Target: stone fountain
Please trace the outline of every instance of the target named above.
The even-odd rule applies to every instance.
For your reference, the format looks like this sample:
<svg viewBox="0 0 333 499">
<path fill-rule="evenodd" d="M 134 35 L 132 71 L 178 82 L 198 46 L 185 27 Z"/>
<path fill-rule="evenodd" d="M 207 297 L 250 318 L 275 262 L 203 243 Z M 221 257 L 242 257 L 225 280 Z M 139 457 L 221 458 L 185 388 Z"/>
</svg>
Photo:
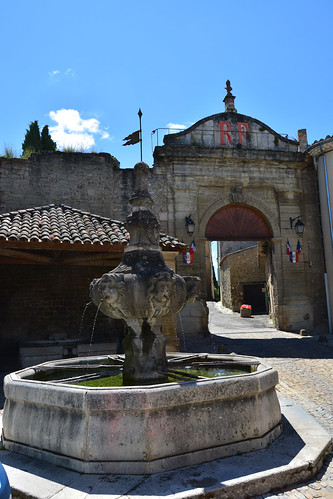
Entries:
<svg viewBox="0 0 333 499">
<path fill-rule="evenodd" d="M 132 214 L 126 219 L 131 241 L 125 250 L 121 264 L 117 268 L 91 283 L 90 294 L 97 307 L 108 316 L 124 320 L 129 331 L 124 342 L 125 356 L 106 356 L 71 359 L 49 362 L 10 374 L 5 379 L 4 388 L 6 399 L 3 418 L 3 443 L 7 449 L 45 460 L 70 469 L 86 473 L 149 474 L 196 464 L 265 447 L 281 433 L 281 412 L 275 389 L 278 379 L 277 372 L 257 358 L 234 355 L 174 354 L 168 359 L 165 350 L 165 341 L 161 328 L 164 317 L 177 314 L 186 303 L 195 300 L 199 291 L 199 280 L 194 277 L 181 277 L 166 266 L 159 245 L 159 225 L 151 210 L 153 202 L 147 190 L 149 169 L 145 163 L 135 165 L 136 181 L 134 194 L 131 200 Z M 180 366 L 185 368 L 189 365 L 243 367 L 245 371 L 227 377 L 185 376 L 177 378 Z M 113 371 L 121 371 L 123 375 L 123 386 L 107 388 L 82 386 L 75 383 L 82 378 L 99 377 Z M 170 372 L 176 381 L 170 383 Z"/>
<path fill-rule="evenodd" d="M 91 283 L 91 297 L 96 305 L 108 316 L 126 321 L 129 332 L 124 341 L 125 359 L 123 378 L 126 385 L 141 384 L 150 380 L 165 380 L 167 367 L 165 344 L 165 338 L 161 331 L 163 318 L 169 315 L 175 316 L 188 302 L 195 300 L 199 293 L 199 277 L 181 277 L 166 266 L 159 243 L 159 224 L 151 209 L 153 202 L 148 191 L 148 182 L 149 166 L 142 162 L 135 165 L 135 190 L 130 202 L 132 206 L 132 214 L 127 217 L 127 228 L 130 234 L 130 240 L 119 266 Z"/>
</svg>

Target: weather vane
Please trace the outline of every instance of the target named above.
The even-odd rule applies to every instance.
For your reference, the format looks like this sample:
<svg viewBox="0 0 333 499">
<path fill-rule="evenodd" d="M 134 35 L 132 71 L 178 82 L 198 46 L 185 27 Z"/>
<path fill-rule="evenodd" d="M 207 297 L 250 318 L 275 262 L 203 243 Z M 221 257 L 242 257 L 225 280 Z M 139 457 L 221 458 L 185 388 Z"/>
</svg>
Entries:
<svg viewBox="0 0 333 499">
<path fill-rule="evenodd" d="M 124 138 L 123 141 L 127 141 L 123 144 L 123 146 L 132 145 L 137 143 L 140 142 L 140 152 L 141 162 L 142 160 L 142 133 L 141 118 L 143 113 L 142 112 L 140 108 L 139 109 L 138 113 L 139 119 L 139 124 L 140 128 L 136 131 Z"/>
</svg>

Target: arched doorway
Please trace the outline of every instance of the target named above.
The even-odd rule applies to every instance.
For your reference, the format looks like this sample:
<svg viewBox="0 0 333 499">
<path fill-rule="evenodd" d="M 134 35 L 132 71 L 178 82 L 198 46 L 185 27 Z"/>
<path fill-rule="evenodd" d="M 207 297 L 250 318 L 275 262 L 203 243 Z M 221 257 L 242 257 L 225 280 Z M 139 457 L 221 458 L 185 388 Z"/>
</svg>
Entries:
<svg viewBox="0 0 333 499">
<path fill-rule="evenodd" d="M 214 213 L 209 220 L 206 227 L 205 235 L 207 239 L 212 241 L 231 240 L 240 240 L 249 241 L 270 239 L 272 236 L 272 232 L 268 222 L 263 215 L 253 208 L 245 205 L 231 204 L 221 208 Z"/>
<path fill-rule="evenodd" d="M 270 244 L 270 240 L 273 236 L 271 227 L 264 215 L 257 210 L 249 206 L 241 204 L 231 204 L 218 209 L 210 218 L 206 226 L 205 235 L 208 241 L 218 241 L 218 278 L 220 285 L 222 304 L 238 312 L 241 304 L 246 303 L 252 306 L 253 313 L 270 313 L 272 308 L 271 302 L 274 298 L 274 291 L 272 287 L 272 270 Z M 213 265 L 213 275 L 217 273 Z"/>
</svg>

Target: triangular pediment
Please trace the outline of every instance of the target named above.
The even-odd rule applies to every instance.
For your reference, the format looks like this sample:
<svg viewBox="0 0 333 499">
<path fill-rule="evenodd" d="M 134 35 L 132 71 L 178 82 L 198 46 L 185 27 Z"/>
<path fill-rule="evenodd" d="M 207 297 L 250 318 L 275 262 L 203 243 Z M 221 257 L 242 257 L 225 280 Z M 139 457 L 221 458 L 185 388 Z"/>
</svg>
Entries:
<svg viewBox="0 0 333 499">
<path fill-rule="evenodd" d="M 200 120 L 189 128 L 179 133 L 164 136 L 164 143 L 168 146 L 196 146 L 210 148 L 225 148 L 284 151 L 297 152 L 298 148 L 298 142 L 282 136 L 260 121 L 245 115 L 233 112 L 226 112 L 213 115 Z"/>
</svg>

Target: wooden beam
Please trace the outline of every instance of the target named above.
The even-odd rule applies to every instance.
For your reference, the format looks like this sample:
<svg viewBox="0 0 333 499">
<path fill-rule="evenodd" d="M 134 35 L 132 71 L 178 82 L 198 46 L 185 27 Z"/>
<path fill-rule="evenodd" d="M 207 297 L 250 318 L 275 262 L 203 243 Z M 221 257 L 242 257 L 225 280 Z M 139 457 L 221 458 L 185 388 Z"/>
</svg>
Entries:
<svg viewBox="0 0 333 499">
<path fill-rule="evenodd" d="M 10 240 L 0 239 L 0 249 L 8 249 L 48 251 L 72 251 L 95 252 L 123 252 L 127 244 L 105 244 L 71 243 L 55 241 L 36 241 Z"/>
<path fill-rule="evenodd" d="M 45 264 L 49 264 L 53 263 L 54 259 L 51 257 L 32 253 L 25 251 L 20 251 L 0 248 L 0 257 L 2 256 L 17 260 L 24 260 L 24 263 L 30 262 L 33 263 Z"/>
<path fill-rule="evenodd" d="M 51 265 L 72 265 L 95 266 L 108 266 L 113 267 L 118 265 L 121 260 L 123 252 L 93 253 L 95 254 L 79 252 L 75 253 L 71 252 L 51 252 L 47 255 L 25 251 L 2 249 L 0 247 L 0 264 L 28 264 Z"/>
</svg>

